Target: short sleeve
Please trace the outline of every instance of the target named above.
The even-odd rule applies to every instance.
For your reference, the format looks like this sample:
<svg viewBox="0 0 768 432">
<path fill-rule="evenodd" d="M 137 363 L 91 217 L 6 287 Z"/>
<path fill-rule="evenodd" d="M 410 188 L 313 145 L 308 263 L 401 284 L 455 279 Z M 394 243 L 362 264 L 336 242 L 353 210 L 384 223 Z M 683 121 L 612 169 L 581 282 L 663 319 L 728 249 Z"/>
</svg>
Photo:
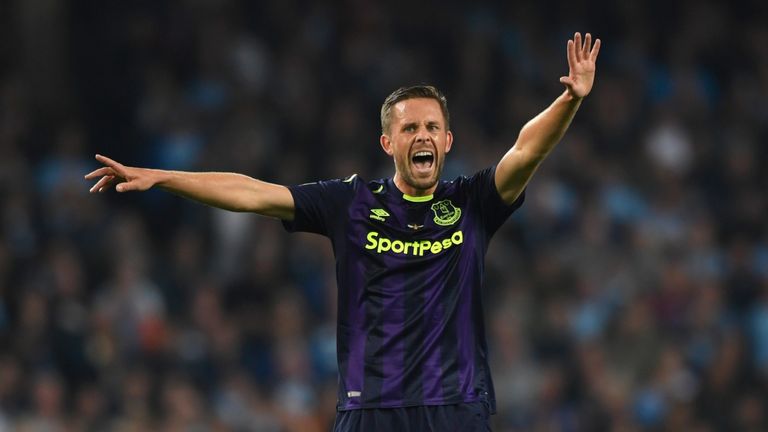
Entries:
<svg viewBox="0 0 768 432">
<path fill-rule="evenodd" d="M 469 189 L 480 213 L 481 221 L 487 236 L 491 237 L 509 217 L 516 210 L 522 205 L 525 199 L 525 189 L 512 204 L 505 203 L 499 194 L 498 190 L 495 183 L 495 174 L 496 166 L 494 165 L 478 172 L 468 179 Z"/>
<path fill-rule="evenodd" d="M 283 226 L 289 232 L 307 232 L 319 234 L 330 237 L 334 224 L 344 219 L 342 215 L 346 210 L 353 195 L 352 178 L 345 180 L 328 180 L 287 187 L 293 196 L 295 211 L 293 221 L 283 220 Z"/>
</svg>

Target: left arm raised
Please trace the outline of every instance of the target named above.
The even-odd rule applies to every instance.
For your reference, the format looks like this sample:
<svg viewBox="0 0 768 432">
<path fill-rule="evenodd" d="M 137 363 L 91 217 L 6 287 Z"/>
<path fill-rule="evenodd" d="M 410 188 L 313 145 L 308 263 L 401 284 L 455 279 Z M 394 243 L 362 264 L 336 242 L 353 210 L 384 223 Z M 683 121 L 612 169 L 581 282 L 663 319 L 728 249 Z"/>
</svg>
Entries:
<svg viewBox="0 0 768 432">
<path fill-rule="evenodd" d="M 495 183 L 500 195 L 504 201 L 511 204 L 521 193 L 540 164 L 560 140 L 568 128 L 580 105 L 582 100 L 592 89 L 595 73 L 595 64 L 601 43 L 599 38 L 591 47 L 591 35 L 586 33 L 583 43 L 580 33 L 576 33 L 573 40 L 567 42 L 567 55 L 569 67 L 569 75 L 560 78 L 560 82 L 566 86 L 566 90 L 546 109 L 528 122 L 521 130 L 515 144 L 503 157 L 497 166 L 495 174 Z"/>
</svg>

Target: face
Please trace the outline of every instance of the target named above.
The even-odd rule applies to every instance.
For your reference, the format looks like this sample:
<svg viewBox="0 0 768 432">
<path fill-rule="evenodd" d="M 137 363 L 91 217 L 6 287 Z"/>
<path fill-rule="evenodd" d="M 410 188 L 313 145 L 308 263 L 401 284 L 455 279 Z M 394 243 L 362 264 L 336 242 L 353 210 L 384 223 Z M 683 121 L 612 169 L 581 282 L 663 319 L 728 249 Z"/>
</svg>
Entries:
<svg viewBox="0 0 768 432">
<path fill-rule="evenodd" d="M 380 142 L 384 151 L 394 159 L 396 171 L 394 180 L 399 189 L 406 194 L 415 196 L 431 194 L 435 188 L 443 167 L 445 156 L 450 150 L 453 138 L 451 132 L 446 129 L 445 121 L 438 101 L 428 98 L 415 98 L 401 101 L 392 106 L 389 132 L 381 136 Z"/>
</svg>

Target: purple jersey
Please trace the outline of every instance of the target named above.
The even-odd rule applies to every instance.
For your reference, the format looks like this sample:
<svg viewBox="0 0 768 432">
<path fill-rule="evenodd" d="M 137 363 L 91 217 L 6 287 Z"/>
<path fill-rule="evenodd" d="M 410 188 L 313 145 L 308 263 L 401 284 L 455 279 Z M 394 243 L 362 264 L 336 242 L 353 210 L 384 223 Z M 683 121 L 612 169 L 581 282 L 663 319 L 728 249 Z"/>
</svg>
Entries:
<svg viewBox="0 0 768 432">
<path fill-rule="evenodd" d="M 338 295 L 337 350 L 339 373 L 338 409 L 379 408 L 486 401 L 495 412 L 494 392 L 488 365 L 481 294 L 483 284 L 484 258 L 490 238 L 524 199 L 523 195 L 510 206 L 503 202 L 495 187 L 493 166 L 470 177 L 459 177 L 452 181 L 440 181 L 432 197 L 408 197 L 398 190 L 391 179 L 366 182 L 355 175 L 344 180 L 330 180 L 290 187 L 295 203 L 295 219 L 283 222 L 287 230 L 318 233 L 330 237 L 336 260 Z"/>
</svg>

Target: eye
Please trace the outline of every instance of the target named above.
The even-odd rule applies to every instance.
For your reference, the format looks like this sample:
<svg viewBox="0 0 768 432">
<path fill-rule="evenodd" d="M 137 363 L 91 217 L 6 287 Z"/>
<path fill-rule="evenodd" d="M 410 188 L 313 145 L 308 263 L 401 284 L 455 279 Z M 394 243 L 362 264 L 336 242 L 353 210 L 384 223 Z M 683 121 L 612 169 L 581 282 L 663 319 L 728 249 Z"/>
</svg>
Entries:
<svg viewBox="0 0 768 432">
<path fill-rule="evenodd" d="M 414 125 L 407 125 L 402 129 L 406 132 L 413 132 L 416 130 L 416 126 Z"/>
<path fill-rule="evenodd" d="M 432 131 L 436 131 L 440 129 L 440 127 L 436 124 L 430 124 L 428 127 L 429 130 Z"/>
</svg>

